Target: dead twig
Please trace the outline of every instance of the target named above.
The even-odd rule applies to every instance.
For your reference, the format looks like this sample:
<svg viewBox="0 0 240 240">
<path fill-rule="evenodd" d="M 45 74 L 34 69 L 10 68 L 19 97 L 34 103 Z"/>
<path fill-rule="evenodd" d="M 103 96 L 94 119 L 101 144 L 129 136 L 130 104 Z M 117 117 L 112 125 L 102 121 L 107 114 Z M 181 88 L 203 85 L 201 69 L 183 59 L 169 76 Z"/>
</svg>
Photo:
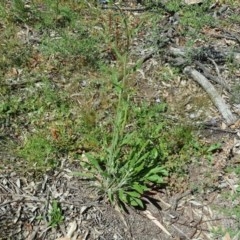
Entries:
<svg viewBox="0 0 240 240">
<path fill-rule="evenodd" d="M 240 53 L 238 52 L 236 52 L 228 50 L 223 50 L 225 51 L 221 51 L 221 53 L 224 57 L 225 55 L 225 59 L 232 59 L 233 61 L 234 62 L 238 64 L 240 63 Z M 178 56 L 187 57 L 188 51 L 184 48 L 179 48 L 169 47 L 169 51 L 172 55 L 177 57 Z M 194 48 L 193 51 L 195 52 L 199 52 L 199 48 Z"/>
<path fill-rule="evenodd" d="M 137 12 L 141 12 L 149 10 L 151 8 L 143 7 L 135 8 L 125 7 L 121 7 L 121 8 L 117 6 L 110 6 L 102 5 L 102 9 L 111 10 L 119 10 L 124 11 Z"/>
<path fill-rule="evenodd" d="M 191 192 L 193 191 L 189 190 L 181 194 L 176 196 L 173 200 L 172 204 L 171 205 L 171 209 L 175 211 L 177 210 L 178 206 L 178 202 L 183 198 L 193 193 Z"/>
<path fill-rule="evenodd" d="M 199 61 L 195 61 L 195 63 L 199 69 L 200 68 L 203 72 L 203 75 L 207 78 L 219 84 L 223 87 L 228 91 L 230 91 L 231 90 L 227 83 L 224 81 L 222 81 L 217 77 L 211 74 L 209 70 L 201 63 Z"/>
<path fill-rule="evenodd" d="M 25 85 L 32 84 L 38 83 L 43 81 L 39 79 L 35 79 L 37 80 L 26 81 L 13 83 L 2 83 L 1 86 L 8 87 L 12 89 L 13 90 L 19 88 L 23 88 L 27 86 Z"/>
<path fill-rule="evenodd" d="M 165 227 L 159 222 L 157 218 L 154 217 L 150 211 L 146 210 L 144 211 L 143 212 L 149 220 L 150 220 L 163 231 L 166 235 L 171 236 L 171 235 Z"/>
<path fill-rule="evenodd" d="M 203 89 L 207 92 L 213 103 L 217 108 L 223 117 L 227 125 L 231 125 L 236 122 L 237 118 L 233 115 L 230 109 L 223 99 L 218 93 L 214 87 L 208 80 L 208 79 L 199 72 L 196 70 L 190 67 L 185 67 L 183 72 L 188 75 L 192 77 L 195 81 L 199 83 Z"/>
<path fill-rule="evenodd" d="M 224 129 L 219 128 L 205 125 L 203 123 L 203 127 L 206 129 L 209 129 L 213 131 L 221 132 L 233 134 L 237 134 L 237 131 L 235 131 Z"/>
<path fill-rule="evenodd" d="M 213 59 L 209 58 L 209 59 L 213 64 L 215 67 L 218 78 L 221 85 L 230 91 L 231 90 L 227 83 L 225 81 L 222 77 L 220 73 L 220 72 L 219 68 L 217 64 Z"/>
</svg>

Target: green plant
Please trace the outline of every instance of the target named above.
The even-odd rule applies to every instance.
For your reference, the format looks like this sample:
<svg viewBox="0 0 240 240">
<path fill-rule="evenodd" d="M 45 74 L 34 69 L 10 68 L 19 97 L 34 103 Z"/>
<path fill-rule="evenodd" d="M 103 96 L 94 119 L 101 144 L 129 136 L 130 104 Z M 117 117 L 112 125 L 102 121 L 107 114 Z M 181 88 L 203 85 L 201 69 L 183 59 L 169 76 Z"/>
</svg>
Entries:
<svg viewBox="0 0 240 240">
<path fill-rule="evenodd" d="M 98 183 L 95 185 L 99 190 L 99 192 L 109 199 L 112 204 L 117 204 L 121 206 L 125 204 L 137 207 L 144 208 L 145 204 L 142 198 L 147 191 L 150 190 L 152 184 L 160 186 L 163 184 L 167 172 L 161 164 L 161 162 L 159 150 L 150 139 L 145 137 L 141 129 L 134 129 L 130 132 L 127 128 L 129 112 L 130 110 L 129 101 L 124 98 L 121 90 L 119 93 L 119 102 L 116 111 L 116 117 L 113 124 L 113 129 L 110 138 L 105 137 L 101 154 L 86 154 L 87 160 L 83 164 L 88 173 L 84 175 Z"/>
<path fill-rule="evenodd" d="M 58 38 L 52 40 L 52 37 L 46 36 L 43 41 L 41 46 L 41 50 L 44 55 L 48 55 L 55 54 L 64 58 L 68 57 L 71 59 L 78 57 L 75 61 L 81 63 L 85 66 L 87 65 L 92 66 L 96 66 L 99 54 L 97 46 L 98 40 L 94 37 L 89 35 L 89 33 L 82 28 L 78 33 L 71 34 L 67 31 L 61 31 Z"/>
<path fill-rule="evenodd" d="M 49 220 L 48 221 L 48 225 L 52 227 L 56 227 L 60 225 L 63 222 L 64 218 L 62 210 L 60 204 L 55 200 L 53 200 L 52 205 L 51 204 L 48 216 Z"/>
<path fill-rule="evenodd" d="M 30 163 L 34 165 L 34 167 L 39 168 L 43 168 L 45 169 L 49 167 L 52 167 L 57 164 L 54 158 L 56 153 L 56 149 L 53 146 L 50 140 L 46 138 L 46 136 L 39 134 L 34 134 L 31 136 L 27 137 L 27 138 L 22 148 L 18 150 L 18 154 L 25 159 Z"/>
<path fill-rule="evenodd" d="M 233 86 L 231 96 L 231 101 L 236 104 L 239 104 L 240 102 L 240 94 L 239 96 L 240 92 L 240 84 L 236 84 L 234 85 Z"/>
<path fill-rule="evenodd" d="M 20 0 L 14 0 L 13 3 L 13 9 L 15 20 L 18 21 L 25 22 L 28 16 L 28 10 L 25 6 L 25 5 L 24 1 Z"/>
<path fill-rule="evenodd" d="M 214 26 L 215 23 L 216 25 L 216 20 L 214 23 L 213 18 L 213 17 L 206 14 L 207 13 L 202 10 L 194 9 L 189 9 L 184 13 L 184 17 L 182 19 L 181 23 L 185 26 L 189 26 L 193 28 L 194 30 L 193 34 L 194 32 L 196 35 L 196 31 L 200 29 L 205 25 Z"/>
<path fill-rule="evenodd" d="M 7 11 L 6 4 L 1 4 L 0 7 L 0 19 L 5 19 L 6 21 L 6 19 L 8 15 L 7 16 Z"/>
<path fill-rule="evenodd" d="M 171 11 L 176 12 L 180 10 L 182 6 L 182 2 L 177 0 L 172 0 L 168 1 L 166 6 L 169 11 Z"/>
<path fill-rule="evenodd" d="M 203 156 L 204 156 L 211 162 L 213 158 L 213 153 L 217 152 L 216 151 L 220 150 L 222 145 L 220 144 L 222 143 L 214 143 L 209 145 L 205 145 L 198 142 L 194 142 L 193 147 L 196 151 L 198 155 Z"/>
<path fill-rule="evenodd" d="M 222 198 L 226 200 L 228 203 L 227 207 L 218 206 L 214 206 L 216 210 L 221 212 L 225 217 L 230 219 L 230 221 L 234 221 L 234 224 L 231 226 L 225 226 L 227 227 L 220 226 L 215 229 L 212 231 L 214 235 L 223 236 L 227 233 L 233 238 L 230 239 L 239 239 L 240 231 L 239 232 L 240 226 L 240 210 L 239 201 L 240 195 L 239 186 L 234 193 L 232 190 L 228 190 L 224 193 L 222 194 Z M 234 169 L 229 172 L 234 172 Z"/>
<path fill-rule="evenodd" d="M 93 186 L 98 189 L 99 193 L 110 201 L 114 205 L 118 205 L 123 208 L 127 205 L 141 208 L 145 208 L 145 203 L 144 198 L 147 198 L 147 192 L 154 186 L 162 187 L 164 183 L 164 179 L 168 174 L 167 168 L 171 170 L 180 169 L 189 159 L 189 155 L 183 152 L 193 148 L 192 143 L 193 137 L 191 133 L 191 128 L 172 123 L 163 116 L 166 109 L 166 104 L 153 104 L 151 105 L 143 103 L 139 105 L 130 104 L 131 102 L 129 91 L 126 85 L 127 79 L 129 73 L 126 62 L 128 57 L 126 54 L 122 55 L 115 49 L 117 58 L 121 65 L 121 73 L 118 69 L 110 71 L 112 78 L 112 83 L 118 96 L 118 101 L 113 122 L 105 127 L 96 125 L 96 115 L 91 116 L 93 120 L 91 125 L 93 129 L 99 129 L 88 132 L 89 138 L 98 131 L 98 136 L 92 137 L 98 140 L 99 147 L 97 152 L 92 151 L 84 154 L 81 164 L 84 169 L 82 173 L 75 173 L 85 178 L 90 179 L 94 182 Z M 121 75 L 121 82 L 118 80 Z"/>
<path fill-rule="evenodd" d="M 220 0 L 222 1 L 218 1 L 222 4 L 223 3 L 229 5 L 231 5 L 231 7 L 236 7 L 240 6 L 240 5 L 239 1 L 235 0 Z"/>
</svg>

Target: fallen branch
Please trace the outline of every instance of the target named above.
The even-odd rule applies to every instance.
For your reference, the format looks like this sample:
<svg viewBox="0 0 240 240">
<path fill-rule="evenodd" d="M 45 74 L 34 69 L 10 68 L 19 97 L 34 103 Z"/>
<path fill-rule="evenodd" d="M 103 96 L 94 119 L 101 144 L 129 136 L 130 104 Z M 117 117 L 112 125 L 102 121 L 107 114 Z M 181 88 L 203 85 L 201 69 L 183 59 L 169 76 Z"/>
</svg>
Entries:
<svg viewBox="0 0 240 240">
<path fill-rule="evenodd" d="M 211 74 L 209 70 L 201 63 L 199 61 L 195 61 L 195 63 L 199 69 L 200 68 L 203 72 L 203 75 L 207 78 L 219 84 L 225 88 L 229 93 L 231 89 L 230 87 L 225 81 L 221 81 L 221 77 L 219 78 Z"/>
<path fill-rule="evenodd" d="M 143 7 L 135 8 L 125 7 L 121 7 L 121 8 L 117 6 L 110 6 L 102 5 L 102 9 L 115 10 L 127 11 L 134 12 L 141 12 L 149 10 L 150 8 Z"/>
<path fill-rule="evenodd" d="M 219 111 L 223 117 L 226 122 L 227 125 L 232 125 L 237 119 L 232 113 L 229 107 L 218 93 L 214 87 L 208 80 L 208 79 L 196 70 L 191 68 L 192 67 L 185 67 L 183 72 L 188 75 L 192 77 L 195 81 L 199 83 L 203 89 L 207 92 L 212 101 Z"/>
<path fill-rule="evenodd" d="M 240 64 L 240 53 L 236 52 L 231 52 L 230 50 L 228 51 L 221 51 L 222 55 L 225 56 L 225 59 L 232 59 L 234 63 L 236 63 Z M 170 47 L 169 50 L 170 54 L 175 55 L 173 56 L 178 56 L 187 57 L 188 53 L 188 51 L 184 48 L 178 48 Z M 200 50 L 200 48 L 196 48 L 192 50 L 194 50 L 194 52 L 199 52 Z"/>
</svg>

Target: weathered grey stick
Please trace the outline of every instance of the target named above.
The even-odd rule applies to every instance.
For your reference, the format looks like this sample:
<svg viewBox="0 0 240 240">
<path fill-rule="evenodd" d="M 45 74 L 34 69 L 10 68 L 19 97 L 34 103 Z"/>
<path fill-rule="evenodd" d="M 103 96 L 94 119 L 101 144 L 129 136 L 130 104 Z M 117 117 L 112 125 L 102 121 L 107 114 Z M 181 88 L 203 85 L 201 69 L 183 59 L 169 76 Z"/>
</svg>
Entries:
<svg viewBox="0 0 240 240">
<path fill-rule="evenodd" d="M 189 67 L 185 67 L 183 72 L 188 75 L 192 77 L 195 81 L 199 83 L 203 89 L 207 92 L 212 101 L 219 111 L 223 117 L 227 125 L 230 125 L 234 123 L 237 119 L 232 113 L 230 109 L 226 103 L 225 102 L 223 98 L 219 95 L 217 91 L 214 87 L 208 80 L 208 79 L 196 70 L 188 66 Z"/>
<path fill-rule="evenodd" d="M 199 62 L 200 61 L 195 61 L 195 64 L 203 71 L 203 75 L 210 80 L 219 84 L 223 87 L 229 92 L 231 91 L 231 89 L 229 85 L 224 81 L 221 81 L 221 76 L 219 77 L 217 77 L 211 74 L 209 70 L 204 66 L 205 65 Z"/>
<path fill-rule="evenodd" d="M 170 53 L 175 56 L 180 56 L 185 57 L 187 56 L 187 52 L 185 48 L 178 48 L 170 47 L 169 50 Z M 232 58 L 235 63 L 239 64 L 240 62 L 240 54 L 239 52 L 223 51 L 222 53 L 230 58 Z M 199 49 L 197 48 L 194 50 L 199 51 Z"/>
</svg>

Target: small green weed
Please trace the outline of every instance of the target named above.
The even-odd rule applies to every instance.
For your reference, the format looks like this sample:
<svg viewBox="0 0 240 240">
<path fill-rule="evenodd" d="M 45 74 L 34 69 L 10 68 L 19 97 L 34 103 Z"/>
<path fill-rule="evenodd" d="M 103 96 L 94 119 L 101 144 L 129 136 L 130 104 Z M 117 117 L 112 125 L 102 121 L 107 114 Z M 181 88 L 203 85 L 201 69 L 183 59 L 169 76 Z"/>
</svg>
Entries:
<svg viewBox="0 0 240 240">
<path fill-rule="evenodd" d="M 178 11 L 181 9 L 182 5 L 181 1 L 175 0 L 172 0 L 168 1 L 166 6 L 169 11 L 177 12 Z"/>
<path fill-rule="evenodd" d="M 199 30 L 203 28 L 205 26 L 216 26 L 216 19 L 213 19 L 213 16 L 212 16 L 208 13 L 209 9 L 210 4 L 211 6 L 211 1 L 204 1 L 202 5 L 201 6 L 197 5 L 190 5 L 184 4 L 180 1 L 176 0 L 171 0 L 167 2 L 166 7 L 169 11 L 176 12 L 180 13 L 180 19 L 179 24 L 181 24 L 182 28 L 182 33 L 185 35 L 191 36 L 193 38 L 199 37 Z"/>
<path fill-rule="evenodd" d="M 42 169 L 41 168 L 45 169 L 51 167 L 56 166 L 56 160 L 55 158 L 56 150 L 52 145 L 51 141 L 48 139 L 43 135 L 37 134 L 33 134 L 33 135 L 28 137 L 25 141 L 23 148 L 18 151 L 19 156 L 23 157 L 25 159 L 31 164 L 38 169 L 38 168 Z"/>
<path fill-rule="evenodd" d="M 232 23 L 239 24 L 240 22 L 240 16 L 238 14 L 234 14 L 230 16 L 229 19 Z"/>
<path fill-rule="evenodd" d="M 96 38 L 90 37 L 88 33 L 82 29 L 81 32 L 72 35 L 67 32 L 62 31 L 55 40 L 51 37 L 45 37 L 42 43 L 41 47 L 41 51 L 45 54 L 49 55 L 53 54 L 55 55 L 57 54 L 64 57 L 71 56 L 80 56 L 85 58 L 85 60 L 86 64 L 89 60 L 93 65 L 98 55 L 97 50 L 97 42 L 98 42 Z"/>
<path fill-rule="evenodd" d="M 0 107 L 1 119 L 5 119 L 10 117 L 21 116 L 22 118 L 18 118 L 18 120 L 22 119 L 28 116 L 27 120 L 24 119 L 25 123 L 29 123 L 31 124 L 37 121 L 39 122 L 42 118 L 48 114 L 47 112 L 52 112 L 52 117 L 63 116 L 68 116 L 69 107 L 68 106 L 68 102 L 64 92 L 61 92 L 61 97 L 59 97 L 60 92 L 52 87 L 48 80 L 43 79 L 41 87 L 36 88 L 35 84 L 30 81 L 29 79 L 29 83 L 26 83 L 25 90 L 24 94 L 20 94 L 22 93 L 21 89 L 16 90 L 14 95 L 9 93 L 13 92 L 9 86 L 3 87 L 0 88 L 0 92 L 1 91 L 5 93 L 0 96 L 1 102 Z"/>
<path fill-rule="evenodd" d="M 48 216 L 49 220 L 48 225 L 52 227 L 56 227 L 60 225 L 64 220 L 64 218 L 62 210 L 60 204 L 55 200 L 54 199 L 50 208 Z"/>
<path fill-rule="evenodd" d="M 215 23 L 216 25 L 216 21 L 217 20 L 213 21 L 213 17 L 208 15 L 202 11 L 198 11 L 196 8 L 194 11 L 191 9 L 190 10 L 185 12 L 181 22 L 184 26 L 189 26 L 191 27 L 196 31 L 200 30 L 203 26 L 207 25 L 209 26 L 213 26 Z"/>
<path fill-rule="evenodd" d="M 232 94 L 231 98 L 231 101 L 236 104 L 240 104 L 240 84 L 239 83 L 235 84 L 232 88 L 232 91 L 231 96 Z"/>
<path fill-rule="evenodd" d="M 207 160 L 208 159 L 211 163 L 213 156 L 213 154 L 217 151 L 221 150 L 221 145 L 222 147 L 221 143 L 216 143 L 208 145 L 201 144 L 201 143 L 196 141 L 193 145 L 193 149 L 195 149 L 197 155 L 201 156 L 205 156 Z"/>
<path fill-rule="evenodd" d="M 5 32 L 6 35 L 1 37 L 7 38 L 6 39 L 2 41 L 3 46 L 0 50 L 1 55 L 0 60 L 0 71 L 2 71 L 6 73 L 9 69 L 10 66 L 18 68 L 23 67 L 25 66 L 28 61 L 29 57 L 30 57 L 31 51 L 27 46 L 23 49 L 19 43 L 19 40 L 14 37 L 16 36 L 12 36 L 14 29 L 10 27 L 9 32 Z"/>
<path fill-rule="evenodd" d="M 228 5 L 228 4 L 233 7 L 237 7 L 240 6 L 240 4 L 238 0 L 222 0 L 218 1 L 222 4 L 222 3 Z"/>
<path fill-rule="evenodd" d="M 8 17 L 6 4 L 1 4 L 0 7 L 0 19 L 5 19 L 6 22 L 7 15 Z"/>
<path fill-rule="evenodd" d="M 13 0 L 12 5 L 14 17 L 15 20 L 19 22 L 19 21 L 21 22 L 25 22 L 28 18 L 28 10 L 29 10 L 25 5 L 24 1 L 20 0 Z"/>
<path fill-rule="evenodd" d="M 240 207 L 239 205 L 240 191 L 237 189 L 235 193 L 226 193 L 226 198 L 229 203 L 229 205 L 228 207 L 220 208 L 220 210 L 218 206 L 216 206 L 216 210 L 219 211 L 227 217 L 225 218 L 231 218 L 231 221 L 234 221 L 234 228 L 228 227 L 218 227 L 217 229 L 213 230 L 213 234 L 216 236 L 224 236 L 227 232 L 232 238 L 233 239 L 239 239 L 240 233 L 239 228 L 240 230 Z M 222 197 L 224 197 L 224 194 L 222 194 Z"/>
<path fill-rule="evenodd" d="M 39 3 L 36 2 L 29 4 L 22 0 L 14 0 L 12 3 L 12 10 L 11 17 L 12 21 L 20 24 L 24 23 L 39 28 L 60 28 L 68 26 L 74 18 L 74 12 L 68 8 L 68 5 L 60 4 L 60 0 L 54 1 L 46 1 Z"/>
</svg>

